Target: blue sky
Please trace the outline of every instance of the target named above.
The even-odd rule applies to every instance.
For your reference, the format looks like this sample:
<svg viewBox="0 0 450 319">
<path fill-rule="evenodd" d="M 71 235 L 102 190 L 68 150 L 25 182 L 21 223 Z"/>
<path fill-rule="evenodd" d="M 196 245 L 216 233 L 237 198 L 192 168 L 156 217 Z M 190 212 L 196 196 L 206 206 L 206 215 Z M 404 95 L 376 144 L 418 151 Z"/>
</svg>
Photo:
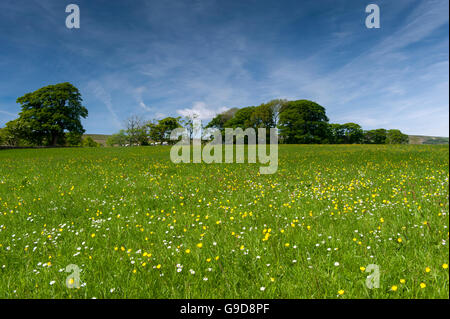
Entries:
<svg viewBox="0 0 450 319">
<path fill-rule="evenodd" d="M 215 114 L 227 108 L 257 105 L 275 98 L 310 99 L 325 107 L 331 123 L 357 122 L 365 129 L 380 128 L 398 128 L 409 134 L 449 136 L 449 35 L 448 0 L 388 0 L 384 1 L 338 0 L 285 1 L 281 0 L 146 0 L 121 1 L 99 0 L 0 0 L 0 126 L 16 117 L 21 107 L 15 103 L 17 97 L 46 85 L 69 81 L 80 89 L 90 116 L 82 122 L 88 133 L 112 133 L 119 130 L 127 117 L 134 114 L 150 119 L 199 112 L 204 123 Z M 69 30 L 65 26 L 65 6 L 71 3 L 78 4 L 81 10 L 81 28 Z M 379 4 L 381 11 L 381 29 L 367 29 L 365 7 L 371 3 Z"/>
</svg>

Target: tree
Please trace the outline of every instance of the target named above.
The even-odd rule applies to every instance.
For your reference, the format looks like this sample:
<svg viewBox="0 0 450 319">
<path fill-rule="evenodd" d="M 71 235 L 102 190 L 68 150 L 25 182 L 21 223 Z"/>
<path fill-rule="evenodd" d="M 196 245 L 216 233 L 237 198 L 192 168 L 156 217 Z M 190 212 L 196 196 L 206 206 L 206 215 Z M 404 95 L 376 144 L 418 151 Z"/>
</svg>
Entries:
<svg viewBox="0 0 450 319">
<path fill-rule="evenodd" d="M 156 126 L 156 130 L 158 133 L 161 142 L 169 142 L 170 144 L 170 136 L 172 131 L 177 128 L 181 127 L 180 122 L 180 118 L 178 117 L 176 118 L 172 117 L 168 117 L 161 120 L 159 120 L 157 125 Z"/>
<path fill-rule="evenodd" d="M 255 128 L 268 128 L 275 127 L 274 111 L 271 105 L 269 104 L 261 104 L 261 105 L 255 108 L 252 113 L 250 117 L 250 126 L 254 127 Z"/>
<path fill-rule="evenodd" d="M 326 115 L 325 108 L 314 102 L 306 100 L 299 100 L 295 101 L 290 101 L 283 104 L 280 109 L 280 117 L 279 122 L 280 136 L 284 143 L 293 144 L 327 143 L 329 135 L 328 117 Z"/>
<path fill-rule="evenodd" d="M 181 124 L 187 129 L 189 136 L 190 139 L 194 138 L 193 137 L 194 129 L 194 125 L 197 120 L 199 116 L 198 114 L 193 114 L 185 117 L 181 120 Z"/>
<path fill-rule="evenodd" d="M 251 117 L 256 108 L 255 106 L 248 106 L 250 107 L 245 107 L 238 110 L 231 119 L 227 121 L 224 125 L 225 128 L 241 128 L 244 130 L 247 128 L 252 126 L 252 124 Z"/>
<path fill-rule="evenodd" d="M 17 103 L 21 104 L 22 110 L 19 114 L 18 123 L 24 135 L 33 142 L 39 145 L 64 145 L 65 132 L 69 132 L 81 134 L 85 132 L 81 123 L 81 118 L 86 118 L 88 115 L 88 110 L 82 104 L 82 99 L 79 90 L 70 83 L 62 83 L 44 87 L 34 92 L 26 94 L 17 99 Z"/>
<path fill-rule="evenodd" d="M 66 144 L 67 146 L 71 146 L 75 147 L 77 146 L 81 146 L 83 141 L 82 136 L 83 135 L 76 132 L 68 132 L 70 133 L 66 133 L 66 138 L 65 136 Z"/>
<path fill-rule="evenodd" d="M 30 146 L 34 144 L 31 141 L 33 137 L 27 134 L 30 130 L 26 123 L 25 123 L 19 119 L 17 119 L 6 123 L 6 125 L 0 132 L 3 140 L 3 144 L 10 146 Z"/>
<path fill-rule="evenodd" d="M 387 135 L 387 133 L 386 129 L 374 129 L 376 130 L 372 130 L 366 131 L 364 133 L 364 137 L 363 139 L 365 144 L 385 144 Z"/>
<path fill-rule="evenodd" d="M 330 124 L 330 142 L 336 144 L 353 144 L 362 143 L 364 135 L 362 128 L 358 124 L 354 123 L 348 123 L 344 124 Z"/>
<path fill-rule="evenodd" d="M 148 145 L 147 127 L 144 121 L 138 115 L 134 115 L 127 119 L 126 124 L 126 133 L 128 137 L 128 141 L 130 146 L 136 145 Z"/>
<path fill-rule="evenodd" d="M 82 146 L 85 147 L 99 147 L 100 145 L 100 144 L 94 141 L 91 136 L 87 136 L 89 137 L 84 138 L 82 142 Z"/>
<path fill-rule="evenodd" d="M 124 130 L 120 130 L 119 133 L 111 135 L 111 136 L 107 138 L 106 142 L 107 146 L 113 147 L 114 146 L 124 146 L 127 144 L 128 140 L 128 138 Z"/>
<path fill-rule="evenodd" d="M 225 127 L 225 123 L 226 123 L 231 120 L 236 113 L 240 109 L 236 108 L 232 108 L 228 110 L 219 114 L 215 117 L 207 124 L 205 128 L 215 128 L 220 130 L 223 132 Z"/>
<path fill-rule="evenodd" d="M 395 129 L 393 129 L 387 131 L 385 143 L 388 144 L 408 144 L 409 142 L 409 136 L 404 134 L 399 130 Z"/>
</svg>

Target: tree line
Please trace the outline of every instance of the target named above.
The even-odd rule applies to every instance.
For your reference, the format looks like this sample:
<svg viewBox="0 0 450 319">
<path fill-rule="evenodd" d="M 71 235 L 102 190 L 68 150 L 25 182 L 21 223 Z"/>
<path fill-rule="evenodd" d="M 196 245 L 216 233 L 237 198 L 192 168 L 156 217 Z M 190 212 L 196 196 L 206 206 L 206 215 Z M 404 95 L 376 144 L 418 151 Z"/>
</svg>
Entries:
<svg viewBox="0 0 450 319">
<path fill-rule="evenodd" d="M 204 128 L 214 128 L 220 130 L 224 136 L 225 128 L 239 128 L 243 129 L 252 128 L 256 130 L 260 128 L 277 128 L 279 133 L 279 142 L 285 144 L 409 144 L 409 137 L 396 129 L 387 130 L 382 128 L 371 130 L 363 130 L 359 124 L 353 123 L 337 124 L 329 122 L 325 108 L 314 102 L 306 100 L 300 100 L 292 101 L 277 99 L 257 106 L 252 106 L 240 108 L 232 108 L 214 117 Z M 146 145 L 163 144 L 170 144 L 170 134 L 172 130 L 184 126 L 192 137 L 194 117 L 171 117 L 146 122 L 135 116 L 128 120 L 126 129 L 110 137 L 106 143 L 110 146 Z"/>
<path fill-rule="evenodd" d="M 307 100 L 300 100 L 290 101 L 282 99 L 276 99 L 258 106 L 251 106 L 240 108 L 232 108 L 215 116 L 204 128 L 214 128 L 219 130 L 224 134 L 226 128 L 256 129 L 263 128 L 278 128 L 279 142 L 285 144 L 409 144 L 409 138 L 399 130 L 394 129 L 388 130 L 382 128 L 373 130 L 363 130 L 359 124 L 353 123 L 338 124 L 330 123 L 324 107 L 314 102 Z M 17 99 L 22 108 L 18 118 L 7 123 L 4 128 L 0 128 L 0 145 L 19 146 L 85 146 L 89 147 L 100 146 L 90 137 L 82 137 L 85 131 L 80 120 L 88 116 L 88 109 L 82 105 L 82 99 L 79 90 L 69 83 L 47 86 Z M 171 144 L 170 135 L 173 130 L 180 127 L 186 128 L 192 138 L 194 122 L 198 116 L 194 115 L 189 117 L 168 117 L 157 120 L 146 121 L 138 116 L 132 116 L 126 121 L 124 129 L 109 137 L 106 142 L 108 146 L 138 146 Z"/>
</svg>

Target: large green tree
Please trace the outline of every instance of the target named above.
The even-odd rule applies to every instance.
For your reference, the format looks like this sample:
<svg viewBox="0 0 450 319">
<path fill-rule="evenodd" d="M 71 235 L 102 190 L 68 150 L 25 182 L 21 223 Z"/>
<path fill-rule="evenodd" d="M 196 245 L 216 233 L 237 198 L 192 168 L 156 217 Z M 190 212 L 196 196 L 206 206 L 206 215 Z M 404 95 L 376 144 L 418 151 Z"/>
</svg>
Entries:
<svg viewBox="0 0 450 319">
<path fill-rule="evenodd" d="M 393 130 L 388 130 L 386 136 L 386 141 L 385 139 L 386 144 L 408 144 L 409 142 L 409 136 L 405 134 L 403 134 L 400 130 L 396 129 L 391 129 Z"/>
<path fill-rule="evenodd" d="M 255 106 L 248 106 L 250 107 L 245 107 L 238 110 L 231 119 L 227 121 L 224 125 L 225 128 L 241 128 L 244 130 L 247 128 L 252 126 L 252 122 L 251 119 L 252 115 L 256 108 Z"/>
<path fill-rule="evenodd" d="M 374 130 L 369 130 L 364 132 L 364 143 L 367 144 L 385 144 L 387 135 L 387 130 L 385 129 L 376 129 Z"/>
<path fill-rule="evenodd" d="M 363 142 L 364 132 L 361 127 L 361 126 L 355 123 L 348 123 L 344 124 L 330 124 L 330 142 L 336 144 L 358 144 Z"/>
<path fill-rule="evenodd" d="M 222 113 L 221 113 L 216 116 L 207 124 L 205 128 L 216 128 L 222 131 L 223 131 L 225 127 L 225 123 L 226 123 L 233 118 L 236 113 L 239 109 L 237 108 L 232 108 Z"/>
<path fill-rule="evenodd" d="M 148 129 L 148 134 L 150 139 L 155 142 L 167 142 L 171 144 L 170 135 L 173 130 L 177 128 L 182 127 L 180 123 L 181 118 L 168 117 L 158 121 L 157 123 L 153 122 L 149 122 L 147 125 Z"/>
<path fill-rule="evenodd" d="M 26 94 L 17 99 L 17 103 L 21 104 L 22 110 L 19 114 L 16 125 L 21 128 L 21 134 L 26 139 L 38 145 L 61 145 L 65 143 L 65 132 L 80 134 L 85 132 L 81 123 L 81 118 L 86 118 L 88 115 L 88 111 L 82 104 L 82 99 L 79 90 L 68 82 L 44 87 L 34 92 Z"/>
<path fill-rule="evenodd" d="M 289 101 L 283 104 L 280 109 L 279 122 L 280 136 L 283 142 L 283 143 L 294 144 L 328 143 L 329 133 L 328 118 L 326 114 L 325 108 L 314 102 L 307 100 L 298 100 L 296 101 Z"/>
</svg>

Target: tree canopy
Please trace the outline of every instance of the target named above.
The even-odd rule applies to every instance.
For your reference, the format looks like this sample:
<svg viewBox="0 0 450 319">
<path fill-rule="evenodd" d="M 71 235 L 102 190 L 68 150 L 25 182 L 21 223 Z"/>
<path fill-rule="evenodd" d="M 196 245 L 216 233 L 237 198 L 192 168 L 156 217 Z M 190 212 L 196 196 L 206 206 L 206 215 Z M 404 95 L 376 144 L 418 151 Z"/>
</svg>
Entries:
<svg viewBox="0 0 450 319">
<path fill-rule="evenodd" d="M 22 111 L 19 114 L 19 118 L 6 124 L 7 128 L 12 131 L 17 139 L 22 139 L 37 145 L 63 145 L 65 142 L 66 132 L 79 134 L 80 135 L 85 132 L 81 123 L 81 118 L 86 118 L 88 115 L 88 111 L 82 104 L 82 99 L 79 90 L 70 83 L 63 83 L 44 87 L 34 92 L 25 94 L 17 99 L 17 103 L 21 104 Z"/>
</svg>

